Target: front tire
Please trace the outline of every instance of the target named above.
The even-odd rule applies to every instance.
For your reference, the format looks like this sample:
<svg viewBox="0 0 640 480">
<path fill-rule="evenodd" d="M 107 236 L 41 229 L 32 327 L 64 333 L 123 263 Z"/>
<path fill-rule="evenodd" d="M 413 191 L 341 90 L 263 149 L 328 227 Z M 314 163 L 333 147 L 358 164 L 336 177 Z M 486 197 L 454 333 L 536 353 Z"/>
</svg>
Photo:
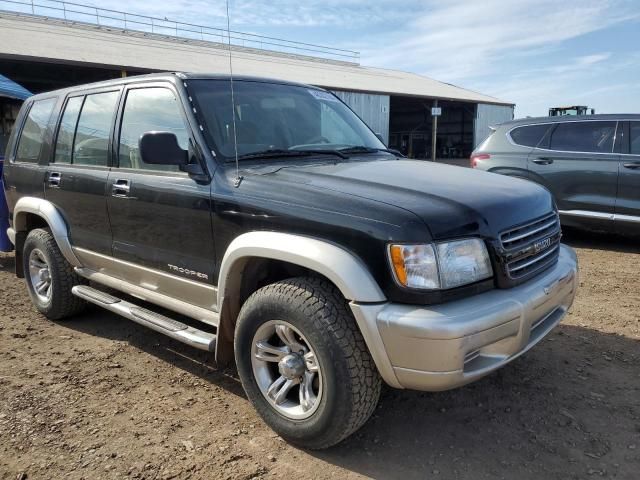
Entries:
<svg viewBox="0 0 640 480">
<path fill-rule="evenodd" d="M 362 426 L 374 411 L 380 395 L 381 380 L 367 347 L 344 298 L 333 285 L 324 279 L 300 277 L 277 282 L 259 289 L 244 304 L 239 315 L 234 342 L 237 367 L 246 394 L 266 423 L 287 441 L 305 448 L 320 449 L 329 447 L 341 441 Z"/>
<path fill-rule="evenodd" d="M 73 286 L 85 283 L 83 279 L 77 275 L 62 254 L 50 230 L 46 229 L 33 229 L 28 235 L 25 241 L 23 251 L 23 266 L 25 274 L 25 278 L 31 299 L 38 311 L 51 320 L 58 320 L 80 313 L 86 306 L 86 302 L 72 294 L 71 290 Z"/>
</svg>

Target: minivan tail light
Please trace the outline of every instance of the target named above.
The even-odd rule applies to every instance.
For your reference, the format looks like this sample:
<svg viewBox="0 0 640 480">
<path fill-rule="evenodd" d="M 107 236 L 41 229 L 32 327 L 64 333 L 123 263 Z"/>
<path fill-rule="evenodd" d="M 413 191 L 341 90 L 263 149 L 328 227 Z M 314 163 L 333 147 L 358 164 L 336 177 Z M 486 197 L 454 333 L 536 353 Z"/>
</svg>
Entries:
<svg viewBox="0 0 640 480">
<path fill-rule="evenodd" d="M 470 167 L 473 168 L 477 168 L 477 161 L 480 160 L 488 160 L 491 158 L 490 154 L 482 153 L 484 154 L 475 154 L 470 157 Z"/>
</svg>

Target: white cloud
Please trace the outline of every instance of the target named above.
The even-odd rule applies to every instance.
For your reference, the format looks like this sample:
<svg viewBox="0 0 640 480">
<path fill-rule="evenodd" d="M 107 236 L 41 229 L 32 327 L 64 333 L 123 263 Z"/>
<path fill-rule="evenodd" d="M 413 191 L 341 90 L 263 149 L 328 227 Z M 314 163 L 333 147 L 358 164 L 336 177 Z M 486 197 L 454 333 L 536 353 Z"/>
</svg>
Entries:
<svg viewBox="0 0 640 480">
<path fill-rule="evenodd" d="M 230 0 L 230 13 L 232 28 L 251 28 L 267 26 L 296 27 L 304 26 L 311 27 L 338 27 L 351 29 L 366 26 L 371 26 L 387 21 L 392 17 L 400 15 L 396 3 L 392 0 L 371 1 L 361 0 L 281 0 L 271 1 L 249 0 Z M 203 0 L 180 0 L 173 2 L 160 2 L 152 0 L 140 0 L 134 3 L 123 0 L 110 0 L 109 8 L 154 16 L 167 17 L 171 20 L 186 21 L 213 27 L 226 27 L 226 0 L 207 1 Z M 287 30 L 283 27 L 282 37 L 287 37 Z"/>
<path fill-rule="evenodd" d="M 528 54 L 532 50 L 548 47 L 585 34 L 606 28 L 630 18 L 638 18 L 640 14 L 630 2 L 609 0 L 539 0 L 534 2 L 525 0 L 514 0 L 507 2 L 499 0 L 487 0 L 475 2 L 452 0 L 447 2 L 429 1 L 401 33 L 391 33 L 387 39 L 372 44 L 370 49 L 364 42 L 363 58 L 377 65 L 398 65 L 439 79 L 454 80 L 484 75 L 498 62 Z"/>
<path fill-rule="evenodd" d="M 518 115 L 543 114 L 550 105 L 574 102 L 600 103 L 607 109 L 613 105 L 639 109 L 639 101 L 617 102 L 625 88 L 639 91 L 631 85 L 633 73 L 639 74 L 640 57 L 618 51 L 613 41 L 600 49 L 595 42 L 581 42 L 580 38 L 608 29 L 610 37 L 623 23 L 640 20 L 637 0 L 405 0 L 230 0 L 232 29 L 293 40 L 361 51 L 362 64 L 411 71 L 517 103 Z M 222 28 L 226 27 L 225 0 L 137 0 L 108 0 L 104 7 Z"/>
<path fill-rule="evenodd" d="M 636 94 L 631 93 L 640 89 L 640 84 L 622 79 L 630 66 L 640 65 L 640 54 L 619 58 L 610 52 L 603 52 L 568 58 L 561 63 L 532 68 L 523 68 L 509 76 L 496 80 L 488 79 L 481 82 L 478 87 L 482 91 L 517 103 L 516 116 L 538 116 L 546 114 L 548 108 L 552 106 L 582 104 L 596 108 L 599 113 L 626 112 L 638 107 L 632 102 L 618 102 L 617 98 L 637 98 Z"/>
</svg>

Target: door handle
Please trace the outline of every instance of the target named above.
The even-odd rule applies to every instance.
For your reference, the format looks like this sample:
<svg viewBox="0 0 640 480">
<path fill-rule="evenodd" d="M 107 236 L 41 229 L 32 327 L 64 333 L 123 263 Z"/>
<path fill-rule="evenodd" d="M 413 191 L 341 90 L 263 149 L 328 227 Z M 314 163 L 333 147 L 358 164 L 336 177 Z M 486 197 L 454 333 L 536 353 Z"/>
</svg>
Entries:
<svg viewBox="0 0 640 480">
<path fill-rule="evenodd" d="M 50 172 L 48 176 L 48 183 L 49 187 L 54 188 L 59 188 L 60 186 L 61 178 L 61 174 L 58 172 Z"/>
<path fill-rule="evenodd" d="M 625 163 L 622 165 L 626 168 L 631 169 L 640 169 L 640 162 L 631 162 L 629 163 Z"/>
<path fill-rule="evenodd" d="M 553 163 L 553 159 L 548 157 L 538 157 L 538 158 L 531 160 L 535 163 L 541 165 L 548 165 Z"/>
<path fill-rule="evenodd" d="M 112 186 L 112 196 L 117 197 L 128 197 L 130 190 L 130 181 L 127 179 L 117 179 Z"/>
</svg>

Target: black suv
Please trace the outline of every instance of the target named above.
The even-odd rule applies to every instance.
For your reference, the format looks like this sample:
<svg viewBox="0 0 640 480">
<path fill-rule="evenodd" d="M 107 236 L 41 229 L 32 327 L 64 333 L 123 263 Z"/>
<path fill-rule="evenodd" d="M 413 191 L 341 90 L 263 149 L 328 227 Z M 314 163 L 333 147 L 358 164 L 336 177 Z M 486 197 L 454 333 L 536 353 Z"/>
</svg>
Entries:
<svg viewBox="0 0 640 480">
<path fill-rule="evenodd" d="M 116 80 L 38 95 L 25 102 L 8 146 L 5 176 L 11 219 L 10 237 L 15 246 L 17 276 L 24 277 L 35 307 L 52 321 L 79 313 L 88 301 L 182 342 L 214 353 L 217 362 L 234 362 L 247 395 L 266 422 L 288 441 L 311 448 L 323 448 L 339 442 L 362 425 L 376 407 L 382 380 L 396 388 L 443 390 L 469 383 L 508 363 L 532 347 L 557 325 L 572 303 L 577 286 L 577 262 L 572 249 L 560 244 L 560 225 L 551 195 L 534 183 L 462 168 L 408 160 L 385 148 L 372 131 L 335 95 L 314 87 L 275 80 L 188 74 L 161 74 Z"/>
<path fill-rule="evenodd" d="M 471 158 L 472 167 L 513 176 L 529 179 L 547 187 L 554 196 L 564 225 L 627 234 L 640 234 L 640 115 L 591 115 L 587 116 L 530 118 L 505 123 L 496 127 L 494 132 L 476 149 Z"/>
</svg>

